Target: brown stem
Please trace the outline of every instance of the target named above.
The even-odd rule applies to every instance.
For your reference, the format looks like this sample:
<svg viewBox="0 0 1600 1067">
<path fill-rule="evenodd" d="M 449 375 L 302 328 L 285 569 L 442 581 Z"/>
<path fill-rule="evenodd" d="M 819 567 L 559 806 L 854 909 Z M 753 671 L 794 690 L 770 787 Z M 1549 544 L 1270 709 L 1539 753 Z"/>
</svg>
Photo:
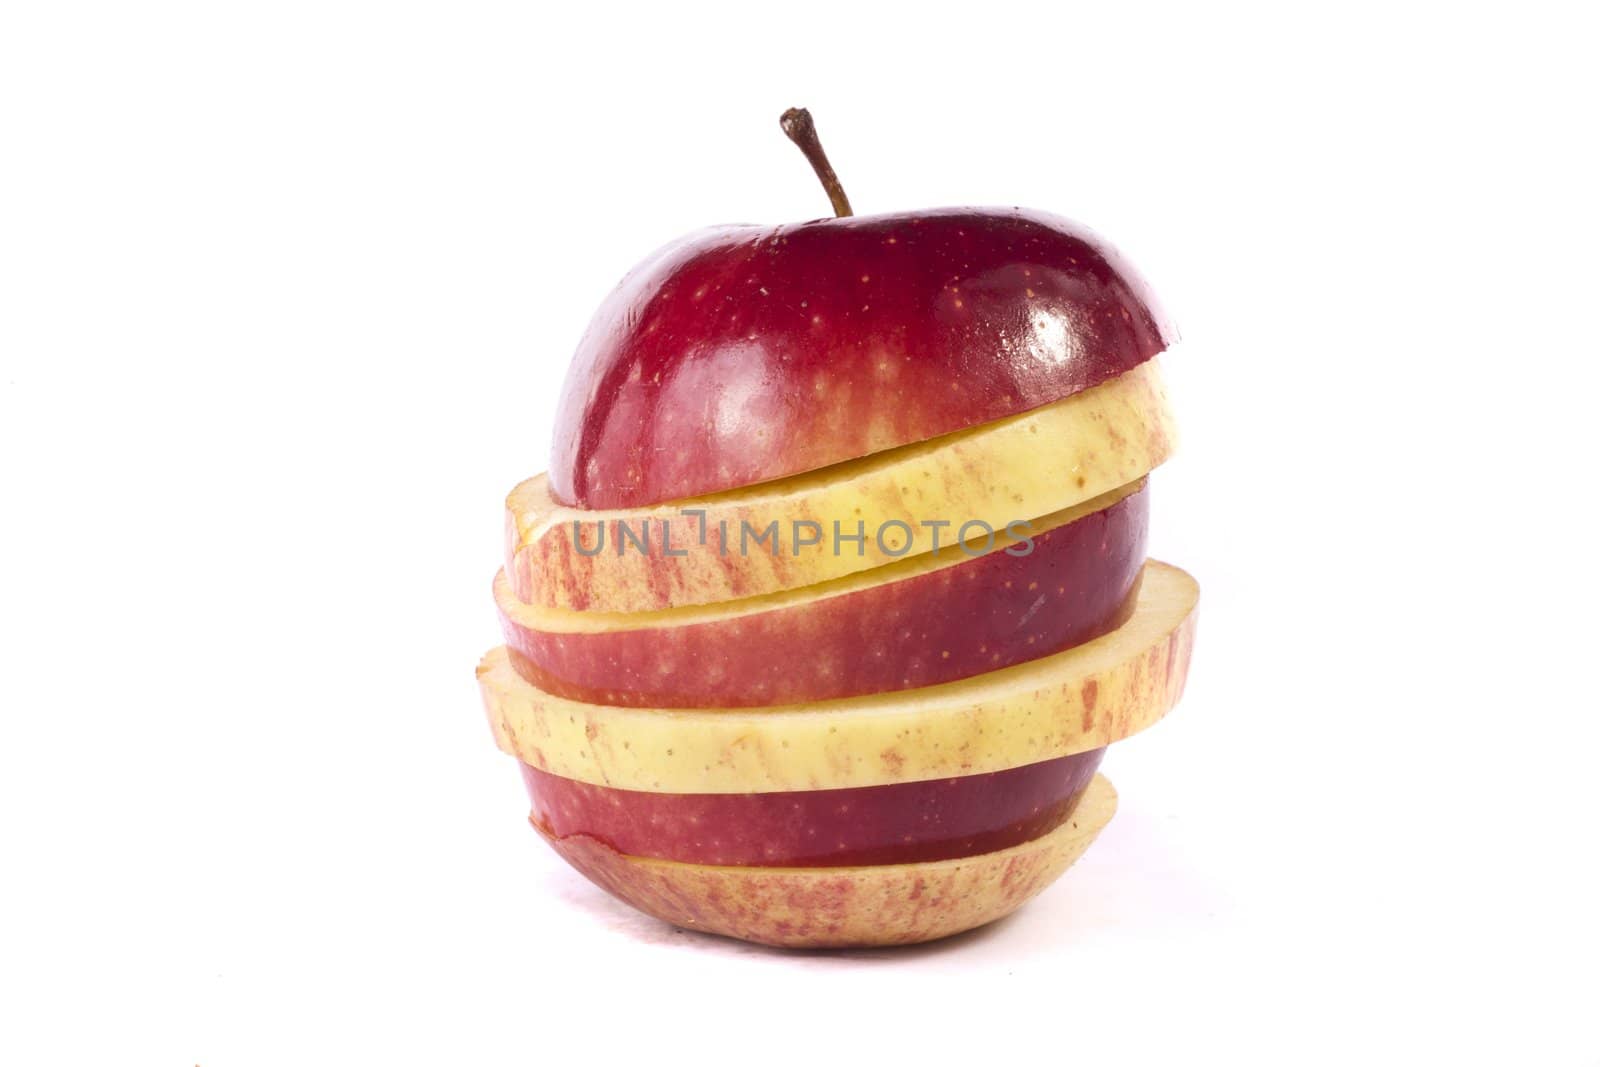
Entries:
<svg viewBox="0 0 1600 1067">
<path fill-rule="evenodd" d="M 847 217 L 853 214 L 848 198 L 821 145 L 810 113 L 805 108 L 789 108 L 780 118 L 780 125 L 786 135 L 800 148 L 826 190 L 837 217 Z"/>
</svg>

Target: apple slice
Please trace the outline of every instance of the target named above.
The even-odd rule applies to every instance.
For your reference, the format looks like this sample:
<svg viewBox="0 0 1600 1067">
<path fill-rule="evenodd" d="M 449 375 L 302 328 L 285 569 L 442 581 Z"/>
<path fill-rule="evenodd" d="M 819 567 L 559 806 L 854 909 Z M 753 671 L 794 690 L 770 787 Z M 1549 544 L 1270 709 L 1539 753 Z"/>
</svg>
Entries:
<svg viewBox="0 0 1600 1067">
<path fill-rule="evenodd" d="M 1011 848 L 959 859 L 890 865 L 830 868 L 741 867 L 701 865 L 626 856 L 589 836 L 555 837 L 535 820 L 534 827 L 567 862 L 601 888 L 643 912 L 673 925 L 775 946 L 820 948 L 910 944 L 938 939 L 989 923 L 1014 911 L 1059 877 L 1087 848 L 1115 813 L 1117 795 L 1105 777 L 1096 775 L 1071 815 L 1053 831 Z"/>
<path fill-rule="evenodd" d="M 971 856 L 1017 845 L 1049 832 L 1066 819 L 1100 764 L 1103 748 L 1003 771 L 913 783 L 818 791 L 740 794 L 671 794 L 614 789 L 555 776 L 521 764 L 536 822 L 554 837 L 588 836 L 626 855 L 714 865 L 845 866 L 909 863 Z"/>
<path fill-rule="evenodd" d="M 528 605 L 514 597 L 502 572 L 493 587 L 512 664 L 521 676 L 549 693 L 589 703 L 649 707 L 725 707 L 798 703 L 934 685 L 1049 655 L 1107 633 L 1127 619 L 1145 555 L 1148 498 L 1142 480 L 1035 522 L 1029 545 L 1000 534 L 984 553 L 982 544 L 951 547 L 818 585 L 745 600 L 637 614 L 577 612 Z"/>
<path fill-rule="evenodd" d="M 634 270 L 599 308 L 572 361 L 559 404 L 551 468 L 555 498 L 566 504 L 591 508 L 639 507 L 769 481 L 1017 414 L 1107 381 L 1160 352 L 1174 335 L 1133 270 L 1102 239 L 1066 219 L 1021 209 L 959 209 L 813 221 L 781 227 L 719 227 L 697 233 L 658 252 Z"/>
<path fill-rule="evenodd" d="M 507 498 L 507 574 L 518 599 L 543 606 L 585 611 L 636 612 L 738 599 L 815 584 L 930 550 L 941 528 L 948 545 L 1068 508 L 1141 478 L 1168 457 L 1176 435 L 1157 363 L 1152 360 L 1094 388 L 1024 414 L 776 482 L 673 505 L 618 511 L 586 511 L 557 504 L 543 474 L 518 485 Z"/>
<path fill-rule="evenodd" d="M 613 788 L 669 793 L 754 793 L 846 788 L 937 779 L 1003 770 L 1105 746 L 1141 730 L 1163 716 L 1181 695 L 1193 641 L 1198 587 L 1184 571 L 1153 561 L 1145 566 L 1134 614 L 1116 631 L 1055 655 L 939 686 L 823 702 L 756 709 L 644 709 L 587 704 L 548 693 L 518 677 L 503 646 L 486 654 L 477 671 L 491 726 L 500 749 L 545 772 Z"/>
</svg>

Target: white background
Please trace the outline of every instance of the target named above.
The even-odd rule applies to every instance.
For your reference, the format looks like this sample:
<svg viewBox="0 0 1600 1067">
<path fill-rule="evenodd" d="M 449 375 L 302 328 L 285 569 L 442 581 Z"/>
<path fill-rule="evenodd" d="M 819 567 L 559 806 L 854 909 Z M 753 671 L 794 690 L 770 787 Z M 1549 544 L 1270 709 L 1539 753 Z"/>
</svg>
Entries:
<svg viewBox="0 0 1600 1067">
<path fill-rule="evenodd" d="M 1595 60 L 1581 5 L 1259 5 L 653 6 L 279 2 L 268 4 L 6 4 L 0 26 L 0 1061 L 21 1064 L 497 1064 L 860 1059 L 1125 1063 L 1314 1061 L 1600 1063 L 1595 660 L 1596 261 Z M 544 466 L 563 366 L 594 305 L 636 259 L 686 230 L 718 221 L 783 221 L 826 214 L 826 200 L 775 120 L 791 104 L 809 105 L 859 212 L 967 203 L 1032 205 L 1082 219 L 1123 247 L 1164 296 L 1186 339 L 1165 361 L 1186 433 L 1185 452 L 1155 477 L 1154 549 L 1203 581 L 1202 631 L 1188 697 L 1175 716 L 1107 758 L 1123 807 L 1095 849 L 1041 899 L 999 926 L 922 950 L 795 956 L 674 932 L 612 902 L 559 864 L 526 827 L 519 780 L 482 723 L 471 668 L 498 636 L 489 596 L 505 489 Z"/>
</svg>

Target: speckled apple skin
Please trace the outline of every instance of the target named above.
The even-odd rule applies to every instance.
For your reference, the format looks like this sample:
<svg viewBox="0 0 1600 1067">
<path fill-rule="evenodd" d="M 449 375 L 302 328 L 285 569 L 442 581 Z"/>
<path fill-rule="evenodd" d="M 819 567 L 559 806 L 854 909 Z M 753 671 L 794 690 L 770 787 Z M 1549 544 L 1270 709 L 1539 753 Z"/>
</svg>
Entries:
<svg viewBox="0 0 1600 1067">
<path fill-rule="evenodd" d="M 619 790 L 559 777 L 522 763 L 521 770 L 532 804 L 532 818 L 554 837 L 588 836 L 625 855 L 724 866 L 855 866 L 909 863 L 967 857 L 1019 845 L 1051 831 L 1067 819 L 1100 764 L 1104 748 L 1004 771 L 922 782 L 851 789 L 749 794 L 668 794 Z"/>
<path fill-rule="evenodd" d="M 501 604 L 502 629 L 517 673 L 544 691 L 590 703 L 642 707 L 741 707 L 814 701 L 934 685 L 1049 655 L 1112 631 L 1129 617 L 1145 555 L 1149 489 L 1141 489 L 1105 508 L 1032 536 L 1032 551 L 1020 557 L 1000 548 L 941 569 L 838 596 L 706 623 L 603 632 L 555 633 L 518 625 Z M 943 549 L 960 559 L 961 548 Z"/>
<path fill-rule="evenodd" d="M 660 250 L 630 272 L 601 305 L 574 354 L 558 410 L 550 472 L 552 492 L 564 504 L 591 508 L 639 507 L 769 481 L 1029 410 L 1113 378 L 1163 350 L 1176 336 L 1145 285 L 1116 251 L 1086 228 L 1053 215 L 1016 208 L 959 208 L 814 221 L 775 227 L 723 226 L 692 234 Z"/>
<path fill-rule="evenodd" d="M 1049 833 L 1014 847 L 967 858 L 909 864 L 832 868 L 732 867 L 689 864 L 628 857 L 589 837 L 554 838 L 534 820 L 533 825 L 567 862 L 601 888 L 643 912 L 676 926 L 779 947 L 832 948 L 901 945 L 930 941 L 973 929 L 1008 915 L 1050 885 L 1083 853 L 1116 811 L 1116 793 L 1104 777 L 1096 775 L 1069 819 Z"/>
</svg>

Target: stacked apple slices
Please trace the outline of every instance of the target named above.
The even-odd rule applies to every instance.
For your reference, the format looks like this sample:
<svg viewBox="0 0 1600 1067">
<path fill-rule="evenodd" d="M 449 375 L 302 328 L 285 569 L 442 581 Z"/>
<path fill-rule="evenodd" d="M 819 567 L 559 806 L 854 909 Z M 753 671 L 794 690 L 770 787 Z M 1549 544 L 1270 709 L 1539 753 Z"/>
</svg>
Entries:
<svg viewBox="0 0 1600 1067">
<path fill-rule="evenodd" d="M 1173 336 L 1144 285 L 1104 241 L 1063 219 L 1022 210 L 951 209 L 766 227 L 717 227 L 672 244 L 641 264 L 603 303 L 574 357 L 558 412 L 550 472 L 517 485 L 507 499 L 505 566 L 493 585 L 506 643 L 483 658 L 478 674 L 497 745 L 521 762 L 536 828 L 578 871 L 637 908 L 681 926 L 782 946 L 906 944 L 960 932 L 1009 913 L 1063 872 L 1112 816 L 1116 795 L 1097 771 L 1105 747 L 1158 720 L 1180 697 L 1192 645 L 1197 586 L 1180 570 L 1145 559 L 1149 472 L 1168 457 L 1176 437 L 1156 358 Z M 837 208 L 849 210 L 830 168 L 817 166 Z M 802 148 L 817 165 L 821 149 L 800 122 Z"/>
<path fill-rule="evenodd" d="M 920 942 L 968 929 L 1009 913 L 1063 872 L 1112 816 L 1116 794 L 1096 772 L 1104 747 L 1156 721 L 1179 699 L 1192 647 L 1197 586 L 1183 571 L 1144 559 L 1148 504 L 1145 475 L 1167 457 L 1175 434 L 1156 362 L 1148 359 L 1104 382 L 1028 411 L 792 476 L 668 504 L 596 509 L 558 503 L 543 475 L 515 487 L 507 501 L 508 562 L 493 584 L 507 645 L 486 655 L 477 672 L 498 747 L 521 761 L 535 827 L 570 864 L 622 900 L 673 924 L 771 944 L 825 946 Z"/>
</svg>

